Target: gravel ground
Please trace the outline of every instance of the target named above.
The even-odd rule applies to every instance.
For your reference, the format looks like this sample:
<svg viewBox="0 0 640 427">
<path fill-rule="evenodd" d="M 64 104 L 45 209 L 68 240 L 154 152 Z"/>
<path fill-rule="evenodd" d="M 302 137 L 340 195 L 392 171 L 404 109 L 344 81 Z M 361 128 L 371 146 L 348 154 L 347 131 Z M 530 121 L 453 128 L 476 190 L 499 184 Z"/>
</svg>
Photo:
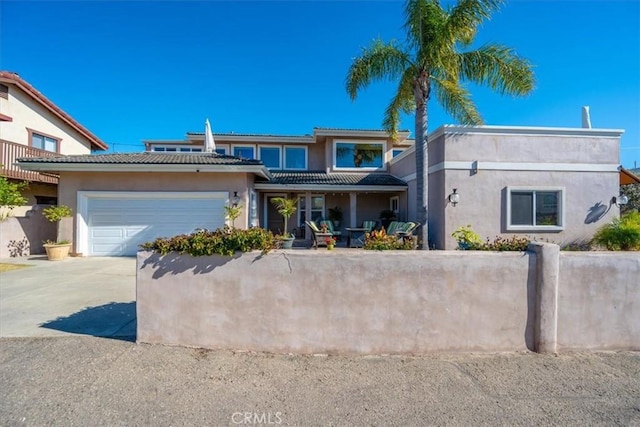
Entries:
<svg viewBox="0 0 640 427">
<path fill-rule="evenodd" d="M 259 425 L 351 425 L 400 426 L 451 425 L 473 426 L 492 425 L 633 425 L 640 426 L 640 352 L 577 353 L 555 356 L 526 353 L 474 354 L 439 354 L 423 356 L 371 356 L 367 357 L 275 355 L 157 346 L 94 337 L 74 336 L 57 338 L 8 338 L 0 340 L 0 424 L 8 426 L 62 425 L 67 426 L 126 426 L 131 425 L 176 426 Z"/>
</svg>

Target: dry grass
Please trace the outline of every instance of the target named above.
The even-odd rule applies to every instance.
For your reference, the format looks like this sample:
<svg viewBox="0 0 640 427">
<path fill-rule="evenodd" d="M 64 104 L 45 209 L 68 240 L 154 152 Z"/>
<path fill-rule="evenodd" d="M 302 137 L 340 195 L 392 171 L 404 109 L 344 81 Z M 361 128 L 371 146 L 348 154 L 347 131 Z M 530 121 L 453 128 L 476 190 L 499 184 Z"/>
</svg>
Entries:
<svg viewBox="0 0 640 427">
<path fill-rule="evenodd" d="M 22 268 L 29 267 L 29 265 L 17 264 L 4 263 L 0 263 L 0 272 L 4 272 L 21 269 Z"/>
</svg>

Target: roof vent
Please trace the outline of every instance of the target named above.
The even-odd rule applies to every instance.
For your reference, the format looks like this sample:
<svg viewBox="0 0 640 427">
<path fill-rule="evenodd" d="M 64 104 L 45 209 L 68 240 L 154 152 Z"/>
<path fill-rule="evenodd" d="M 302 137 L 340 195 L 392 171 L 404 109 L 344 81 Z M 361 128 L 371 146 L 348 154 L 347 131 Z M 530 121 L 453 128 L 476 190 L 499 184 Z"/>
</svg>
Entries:
<svg viewBox="0 0 640 427">
<path fill-rule="evenodd" d="M 582 109 L 582 128 L 590 129 L 592 128 L 591 123 L 589 110 L 589 106 L 583 106 Z"/>
</svg>

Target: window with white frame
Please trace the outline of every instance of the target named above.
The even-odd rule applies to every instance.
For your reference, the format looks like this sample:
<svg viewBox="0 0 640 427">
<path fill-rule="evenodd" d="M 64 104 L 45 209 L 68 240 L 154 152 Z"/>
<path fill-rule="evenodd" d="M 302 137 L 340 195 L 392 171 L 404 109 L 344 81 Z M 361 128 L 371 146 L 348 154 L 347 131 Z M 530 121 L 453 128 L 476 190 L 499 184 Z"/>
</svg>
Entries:
<svg viewBox="0 0 640 427">
<path fill-rule="evenodd" d="M 281 169 L 281 147 L 277 146 L 259 146 L 259 153 L 260 159 L 268 169 Z"/>
<path fill-rule="evenodd" d="M 318 222 L 324 218 L 324 207 L 325 201 L 323 195 L 311 195 L 311 220 Z M 302 227 L 305 223 L 306 219 L 306 196 L 302 195 L 298 198 L 298 223 Z"/>
<path fill-rule="evenodd" d="M 197 152 L 201 152 L 203 151 L 202 147 L 187 147 L 167 146 L 153 146 L 152 151 L 157 152 L 180 152 L 184 153 Z"/>
<path fill-rule="evenodd" d="M 54 152 L 59 152 L 59 143 L 60 139 L 44 135 L 34 132 L 30 132 L 30 144 L 32 147 L 47 151 Z"/>
<path fill-rule="evenodd" d="M 564 189 L 559 188 L 507 187 L 507 230 L 562 230 L 564 227 Z"/>
<path fill-rule="evenodd" d="M 404 149 L 393 149 L 392 152 L 392 156 L 393 158 L 403 153 L 404 151 Z"/>
<path fill-rule="evenodd" d="M 242 158 L 247 159 L 255 159 L 255 147 L 253 146 L 246 146 L 236 145 L 238 146 L 233 146 L 233 151 L 232 149 L 233 156 Z"/>
<path fill-rule="evenodd" d="M 334 164 L 335 168 L 353 169 L 378 169 L 384 166 L 383 156 L 384 150 L 384 143 L 370 142 L 365 143 L 337 141 L 334 144 Z"/>
<path fill-rule="evenodd" d="M 284 146 L 284 169 L 297 170 L 307 170 L 307 147 L 302 147 Z"/>
</svg>

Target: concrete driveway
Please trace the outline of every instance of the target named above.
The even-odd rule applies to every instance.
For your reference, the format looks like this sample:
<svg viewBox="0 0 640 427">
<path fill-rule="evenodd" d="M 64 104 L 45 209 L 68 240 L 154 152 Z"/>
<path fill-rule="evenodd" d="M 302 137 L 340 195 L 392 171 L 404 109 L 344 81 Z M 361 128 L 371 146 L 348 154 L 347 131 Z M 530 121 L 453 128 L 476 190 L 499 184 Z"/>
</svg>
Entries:
<svg viewBox="0 0 640 427">
<path fill-rule="evenodd" d="M 42 337 L 74 334 L 135 340 L 136 328 L 135 283 L 135 258 L 71 258 L 61 261 L 48 261 L 45 256 L 30 256 L 32 257 L 4 259 L 0 262 L 29 265 L 24 268 L 0 273 L 0 337 Z"/>
</svg>

